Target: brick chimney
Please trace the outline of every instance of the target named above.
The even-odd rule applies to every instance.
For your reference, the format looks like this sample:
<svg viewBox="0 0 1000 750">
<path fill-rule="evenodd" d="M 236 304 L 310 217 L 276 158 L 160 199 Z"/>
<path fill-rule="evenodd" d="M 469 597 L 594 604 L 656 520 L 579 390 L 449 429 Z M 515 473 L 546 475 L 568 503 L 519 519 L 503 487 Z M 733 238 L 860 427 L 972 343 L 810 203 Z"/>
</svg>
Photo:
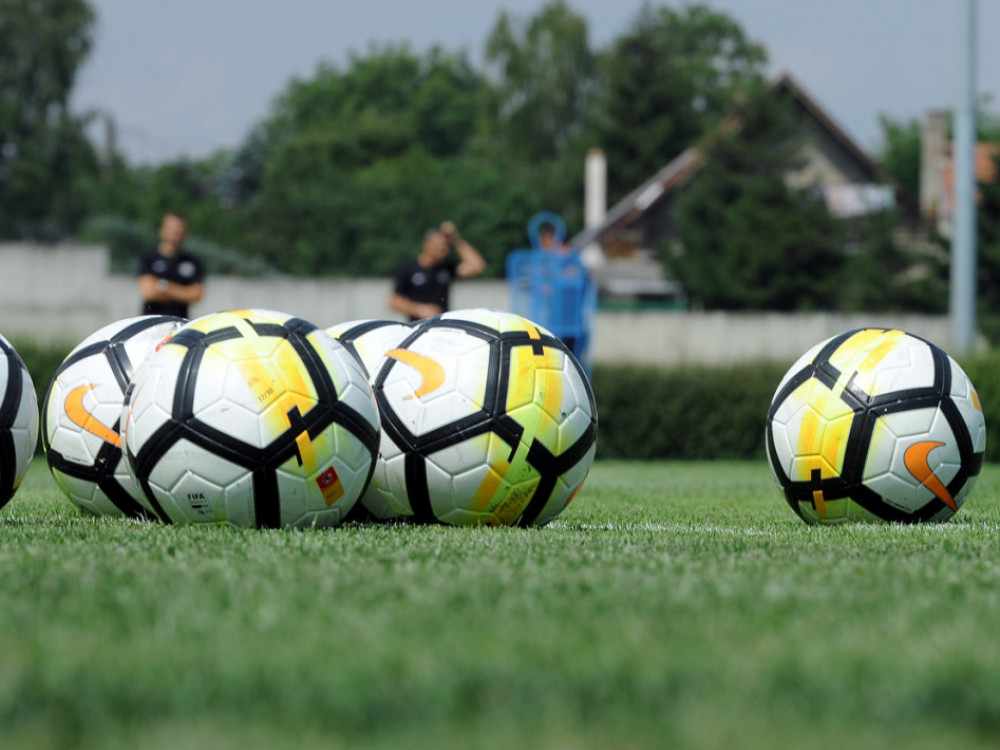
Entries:
<svg viewBox="0 0 1000 750">
<path fill-rule="evenodd" d="M 950 159 L 950 143 L 948 137 L 948 112 L 943 110 L 930 110 L 925 115 L 922 133 L 922 148 L 920 170 L 920 204 L 921 216 L 935 225 L 943 221 L 947 223 L 950 218 L 944 181 L 944 170 Z"/>
<path fill-rule="evenodd" d="M 585 228 L 590 228 L 601 223 L 607 214 L 607 167 L 606 158 L 602 150 L 598 148 L 591 148 L 586 156 L 585 165 L 585 175 L 584 218 Z M 603 251 L 595 241 L 586 247 L 581 249 L 581 259 L 588 268 L 593 269 L 604 263 Z"/>
</svg>

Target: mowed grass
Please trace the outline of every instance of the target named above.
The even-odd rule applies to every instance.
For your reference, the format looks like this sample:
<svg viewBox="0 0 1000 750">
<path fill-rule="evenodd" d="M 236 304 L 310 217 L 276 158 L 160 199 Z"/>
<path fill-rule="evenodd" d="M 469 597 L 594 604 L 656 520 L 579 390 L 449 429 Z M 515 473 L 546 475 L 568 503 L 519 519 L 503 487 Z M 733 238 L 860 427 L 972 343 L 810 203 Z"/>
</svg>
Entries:
<svg viewBox="0 0 1000 750">
<path fill-rule="evenodd" d="M 807 527 L 792 513 L 773 486 L 765 463 L 597 463 L 577 501 L 548 528 L 533 530 L 354 525 L 325 531 L 258 531 L 164 526 L 84 517 L 64 499 L 37 460 L 23 488 L 0 513 L 0 746 L 41 748 L 507 748 L 775 748 L 994 747 L 1000 739 L 1000 467 L 987 466 L 969 502 L 952 523 L 938 526 Z"/>
</svg>

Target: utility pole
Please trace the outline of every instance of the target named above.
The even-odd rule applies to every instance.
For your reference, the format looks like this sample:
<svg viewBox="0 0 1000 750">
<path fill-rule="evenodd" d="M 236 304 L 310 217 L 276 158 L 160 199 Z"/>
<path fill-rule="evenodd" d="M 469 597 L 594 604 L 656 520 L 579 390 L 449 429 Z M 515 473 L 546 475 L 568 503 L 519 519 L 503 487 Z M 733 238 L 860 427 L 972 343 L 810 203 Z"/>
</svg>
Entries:
<svg viewBox="0 0 1000 750">
<path fill-rule="evenodd" d="M 961 35 L 959 97 L 955 116 L 953 160 L 954 166 L 954 212 L 951 251 L 950 309 L 953 353 L 961 356 L 971 351 L 976 331 L 976 206 L 975 199 L 976 177 L 975 171 L 976 121 L 976 38 L 977 0 L 965 0 L 964 11 L 961 15 L 962 31 Z"/>
<path fill-rule="evenodd" d="M 110 183 L 114 181 L 115 156 L 117 149 L 117 124 L 113 114 L 106 110 L 101 110 L 100 115 L 103 125 L 103 151 L 101 155 L 101 177 L 103 182 Z"/>
</svg>

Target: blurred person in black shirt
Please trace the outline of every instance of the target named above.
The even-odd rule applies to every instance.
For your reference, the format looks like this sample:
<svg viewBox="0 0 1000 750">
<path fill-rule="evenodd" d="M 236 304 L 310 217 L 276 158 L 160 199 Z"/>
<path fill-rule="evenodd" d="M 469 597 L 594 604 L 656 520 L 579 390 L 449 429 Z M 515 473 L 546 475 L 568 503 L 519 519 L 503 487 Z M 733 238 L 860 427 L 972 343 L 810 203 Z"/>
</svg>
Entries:
<svg viewBox="0 0 1000 750">
<path fill-rule="evenodd" d="M 454 278 L 467 278 L 479 275 L 486 269 L 486 262 L 477 250 L 460 235 L 454 223 L 447 220 L 437 228 L 428 229 L 425 233 L 419 257 L 401 267 L 397 273 L 395 287 L 389 301 L 390 307 L 407 315 L 413 321 L 430 318 L 449 310 L 449 289 Z M 449 257 L 452 246 L 457 251 L 458 260 Z"/>
<path fill-rule="evenodd" d="M 204 271 L 202 262 L 196 257 L 184 251 L 182 245 L 187 229 L 186 219 L 179 213 L 169 212 L 163 218 L 159 232 L 160 241 L 158 245 L 144 252 L 140 258 L 137 276 L 137 284 L 143 302 L 142 314 L 163 314 L 188 318 L 188 307 L 202 298 L 204 290 Z"/>
</svg>

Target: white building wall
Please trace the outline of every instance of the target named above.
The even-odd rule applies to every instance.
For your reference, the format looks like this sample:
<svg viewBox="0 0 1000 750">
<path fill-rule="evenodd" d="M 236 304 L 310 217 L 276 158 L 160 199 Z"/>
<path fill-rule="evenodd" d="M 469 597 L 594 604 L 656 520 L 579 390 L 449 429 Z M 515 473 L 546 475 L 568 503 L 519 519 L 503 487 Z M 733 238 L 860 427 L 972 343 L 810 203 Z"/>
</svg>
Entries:
<svg viewBox="0 0 1000 750">
<path fill-rule="evenodd" d="M 951 331 L 946 316 L 892 315 L 864 315 L 635 311 L 598 311 L 593 330 L 593 358 L 596 363 L 628 363 L 670 366 L 685 364 L 723 365 L 764 359 L 791 363 L 810 346 L 841 331 L 870 326 L 901 328 L 926 338 L 948 351 Z M 112 321 L 139 314 L 140 304 L 133 278 L 107 274 L 107 253 L 103 247 L 0 244 L 0 333 L 6 337 L 56 343 L 70 348 L 96 329 Z M 365 318 L 403 319 L 386 305 L 393 283 L 388 279 L 273 280 L 209 277 L 204 300 L 192 308 L 192 317 L 220 310 L 253 307 L 277 310 L 297 315 L 324 327 L 349 320 Z M 452 290 L 452 307 L 508 307 L 505 281 L 457 281 Z"/>
</svg>

